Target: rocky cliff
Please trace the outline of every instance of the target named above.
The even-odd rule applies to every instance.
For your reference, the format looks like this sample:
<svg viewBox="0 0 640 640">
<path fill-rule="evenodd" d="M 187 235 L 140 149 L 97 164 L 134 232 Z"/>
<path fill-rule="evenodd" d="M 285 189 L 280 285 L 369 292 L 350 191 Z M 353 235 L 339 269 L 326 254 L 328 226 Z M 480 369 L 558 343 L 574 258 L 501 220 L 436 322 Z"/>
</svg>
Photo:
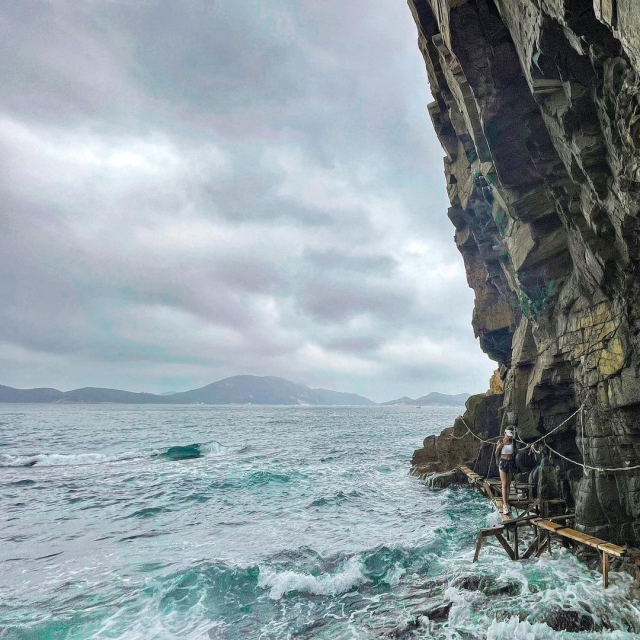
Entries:
<svg viewBox="0 0 640 640">
<path fill-rule="evenodd" d="M 640 202 L 640 5 L 637 0 L 408 0 L 416 22 L 434 101 L 428 108 L 445 153 L 444 166 L 456 243 L 464 259 L 468 282 L 476 293 L 472 323 L 482 349 L 499 365 L 498 393 L 469 400 L 465 422 L 487 436 L 498 434 L 503 419 L 515 422 L 522 438 L 529 442 L 554 429 L 582 405 L 583 411 L 548 438 L 549 447 L 521 462 L 549 496 L 562 496 L 576 511 L 578 527 L 606 539 L 640 546 L 640 470 L 607 471 L 640 465 L 640 235 L 638 211 Z M 441 471 L 462 461 L 475 463 L 480 442 L 466 443 L 464 427 L 457 423 L 450 433 L 426 445 L 414 455 L 414 472 Z M 487 455 L 477 462 L 487 470 Z M 557 454 L 587 466 L 574 465 Z"/>
</svg>

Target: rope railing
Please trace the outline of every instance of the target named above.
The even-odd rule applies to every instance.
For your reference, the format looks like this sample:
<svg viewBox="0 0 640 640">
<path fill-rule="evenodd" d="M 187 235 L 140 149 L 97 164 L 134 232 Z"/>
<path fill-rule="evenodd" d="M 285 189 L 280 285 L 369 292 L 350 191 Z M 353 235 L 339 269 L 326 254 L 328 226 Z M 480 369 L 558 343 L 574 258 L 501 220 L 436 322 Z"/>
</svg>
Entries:
<svg viewBox="0 0 640 640">
<path fill-rule="evenodd" d="M 531 448 L 534 453 L 541 453 L 543 448 L 535 446 L 544 440 L 543 446 L 547 448 L 553 453 L 563 459 L 577 466 L 581 466 L 584 470 L 588 469 L 600 472 L 613 472 L 630 471 L 640 469 L 640 464 L 632 466 L 611 468 L 594 466 L 584 463 L 584 450 L 584 418 L 581 413 L 581 430 L 583 462 L 578 462 L 567 457 L 550 446 L 546 441 L 546 439 L 566 424 L 577 415 L 583 411 L 584 407 L 584 402 L 579 408 L 562 422 L 550 431 L 534 441 L 529 443 L 525 442 L 516 435 L 516 439 L 527 448 Z M 452 433 L 450 437 L 454 439 L 462 439 L 470 434 L 484 445 L 494 445 L 502 436 L 497 437 L 489 440 L 482 438 L 471 430 L 462 416 L 459 417 L 467 432 L 462 436 L 456 436 Z"/>
<path fill-rule="evenodd" d="M 528 447 L 532 447 L 538 443 L 545 439 L 554 433 L 562 427 L 579 413 L 584 408 L 584 403 L 572 414 L 561 423 L 554 428 L 550 431 L 531 443 L 527 443 L 522 440 L 518 437 L 516 439 L 520 442 Z"/>
<path fill-rule="evenodd" d="M 633 470 L 640 469 L 640 465 L 636 465 L 629 467 L 623 467 L 609 468 L 592 466 L 587 464 L 583 462 L 579 462 L 575 461 L 560 453 L 545 442 L 545 446 L 553 453 L 563 459 L 576 465 L 576 466 L 580 466 L 584 469 L 588 469 L 600 472 L 612 472 L 629 471 Z"/>
<path fill-rule="evenodd" d="M 462 416 L 459 417 L 461 421 L 465 427 L 468 433 L 478 440 L 486 444 L 494 444 L 502 437 L 500 436 L 496 437 L 491 440 L 486 440 L 481 438 L 472 431 L 467 424 Z M 460 439 L 465 438 L 467 434 L 460 436 L 455 436 L 451 433 L 451 437 L 455 439 Z"/>
</svg>

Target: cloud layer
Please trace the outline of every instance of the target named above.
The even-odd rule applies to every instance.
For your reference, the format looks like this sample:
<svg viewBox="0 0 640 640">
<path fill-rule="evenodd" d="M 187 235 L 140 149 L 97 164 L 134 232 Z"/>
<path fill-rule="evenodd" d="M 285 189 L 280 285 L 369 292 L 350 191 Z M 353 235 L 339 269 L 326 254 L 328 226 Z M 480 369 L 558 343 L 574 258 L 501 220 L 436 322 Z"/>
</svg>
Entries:
<svg viewBox="0 0 640 640">
<path fill-rule="evenodd" d="M 7 5 L 0 18 L 0 250 L 2 308 L 0 312 L 0 383 L 16 386 L 107 386 L 152 391 L 181 390 L 239 373 L 274 375 L 384 400 L 399 395 L 484 390 L 492 365 L 479 349 L 470 328 L 472 300 L 449 224 L 440 150 L 425 111 L 429 95 L 411 16 L 404 2 L 273 0 L 269 2 L 135 0 L 25 0 Z"/>
</svg>

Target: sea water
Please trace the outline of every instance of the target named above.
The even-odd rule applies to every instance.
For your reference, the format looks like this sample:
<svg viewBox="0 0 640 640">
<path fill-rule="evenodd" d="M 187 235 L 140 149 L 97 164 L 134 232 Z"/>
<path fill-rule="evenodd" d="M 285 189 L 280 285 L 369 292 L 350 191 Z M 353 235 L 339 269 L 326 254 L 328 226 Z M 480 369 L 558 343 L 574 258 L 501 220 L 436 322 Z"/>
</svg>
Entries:
<svg viewBox="0 0 640 640">
<path fill-rule="evenodd" d="M 640 631 L 640 609 L 631 596 L 632 580 L 623 573 L 612 572 L 612 586 L 604 592 L 599 575 L 559 548 L 537 560 L 510 562 L 502 550 L 487 544 L 477 564 L 471 564 L 478 529 L 496 523 L 488 502 L 468 488 L 434 490 L 408 474 L 410 456 L 425 436 L 450 426 L 460 409 L 447 407 L 370 407 L 358 408 L 167 406 L 0 405 L 0 637 L 13 639 L 158 638 L 300 639 L 395 638 L 600 638 L 612 629 L 614 638 L 635 638 Z"/>
</svg>

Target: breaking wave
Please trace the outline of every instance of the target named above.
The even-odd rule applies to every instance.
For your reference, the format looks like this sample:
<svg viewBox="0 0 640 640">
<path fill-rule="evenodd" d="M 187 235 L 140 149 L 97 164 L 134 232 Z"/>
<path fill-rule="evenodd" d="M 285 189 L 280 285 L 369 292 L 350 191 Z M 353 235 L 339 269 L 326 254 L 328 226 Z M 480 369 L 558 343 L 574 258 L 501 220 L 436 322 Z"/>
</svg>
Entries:
<svg viewBox="0 0 640 640">
<path fill-rule="evenodd" d="M 260 568 L 258 583 L 259 588 L 269 589 L 269 597 L 277 601 L 289 592 L 299 592 L 317 595 L 332 596 L 344 593 L 368 581 L 367 577 L 363 574 L 361 562 L 354 556 L 346 562 L 340 571 L 317 575 L 289 570 L 279 572 L 269 567 Z"/>
<path fill-rule="evenodd" d="M 223 453 L 227 449 L 217 441 L 212 441 L 207 443 L 198 443 L 186 445 L 182 445 L 170 447 L 164 451 L 155 455 L 174 461 L 192 459 L 198 458 L 209 455 L 213 455 Z"/>
<path fill-rule="evenodd" d="M 215 440 L 211 442 L 174 446 L 161 451 L 155 451 L 145 455 L 132 453 L 117 455 L 111 455 L 94 452 L 71 454 L 49 453 L 41 453 L 22 455 L 0 454 L 0 467 L 66 466 L 86 465 L 142 459 L 152 457 L 173 461 L 187 460 L 225 453 L 228 449 Z"/>
</svg>

